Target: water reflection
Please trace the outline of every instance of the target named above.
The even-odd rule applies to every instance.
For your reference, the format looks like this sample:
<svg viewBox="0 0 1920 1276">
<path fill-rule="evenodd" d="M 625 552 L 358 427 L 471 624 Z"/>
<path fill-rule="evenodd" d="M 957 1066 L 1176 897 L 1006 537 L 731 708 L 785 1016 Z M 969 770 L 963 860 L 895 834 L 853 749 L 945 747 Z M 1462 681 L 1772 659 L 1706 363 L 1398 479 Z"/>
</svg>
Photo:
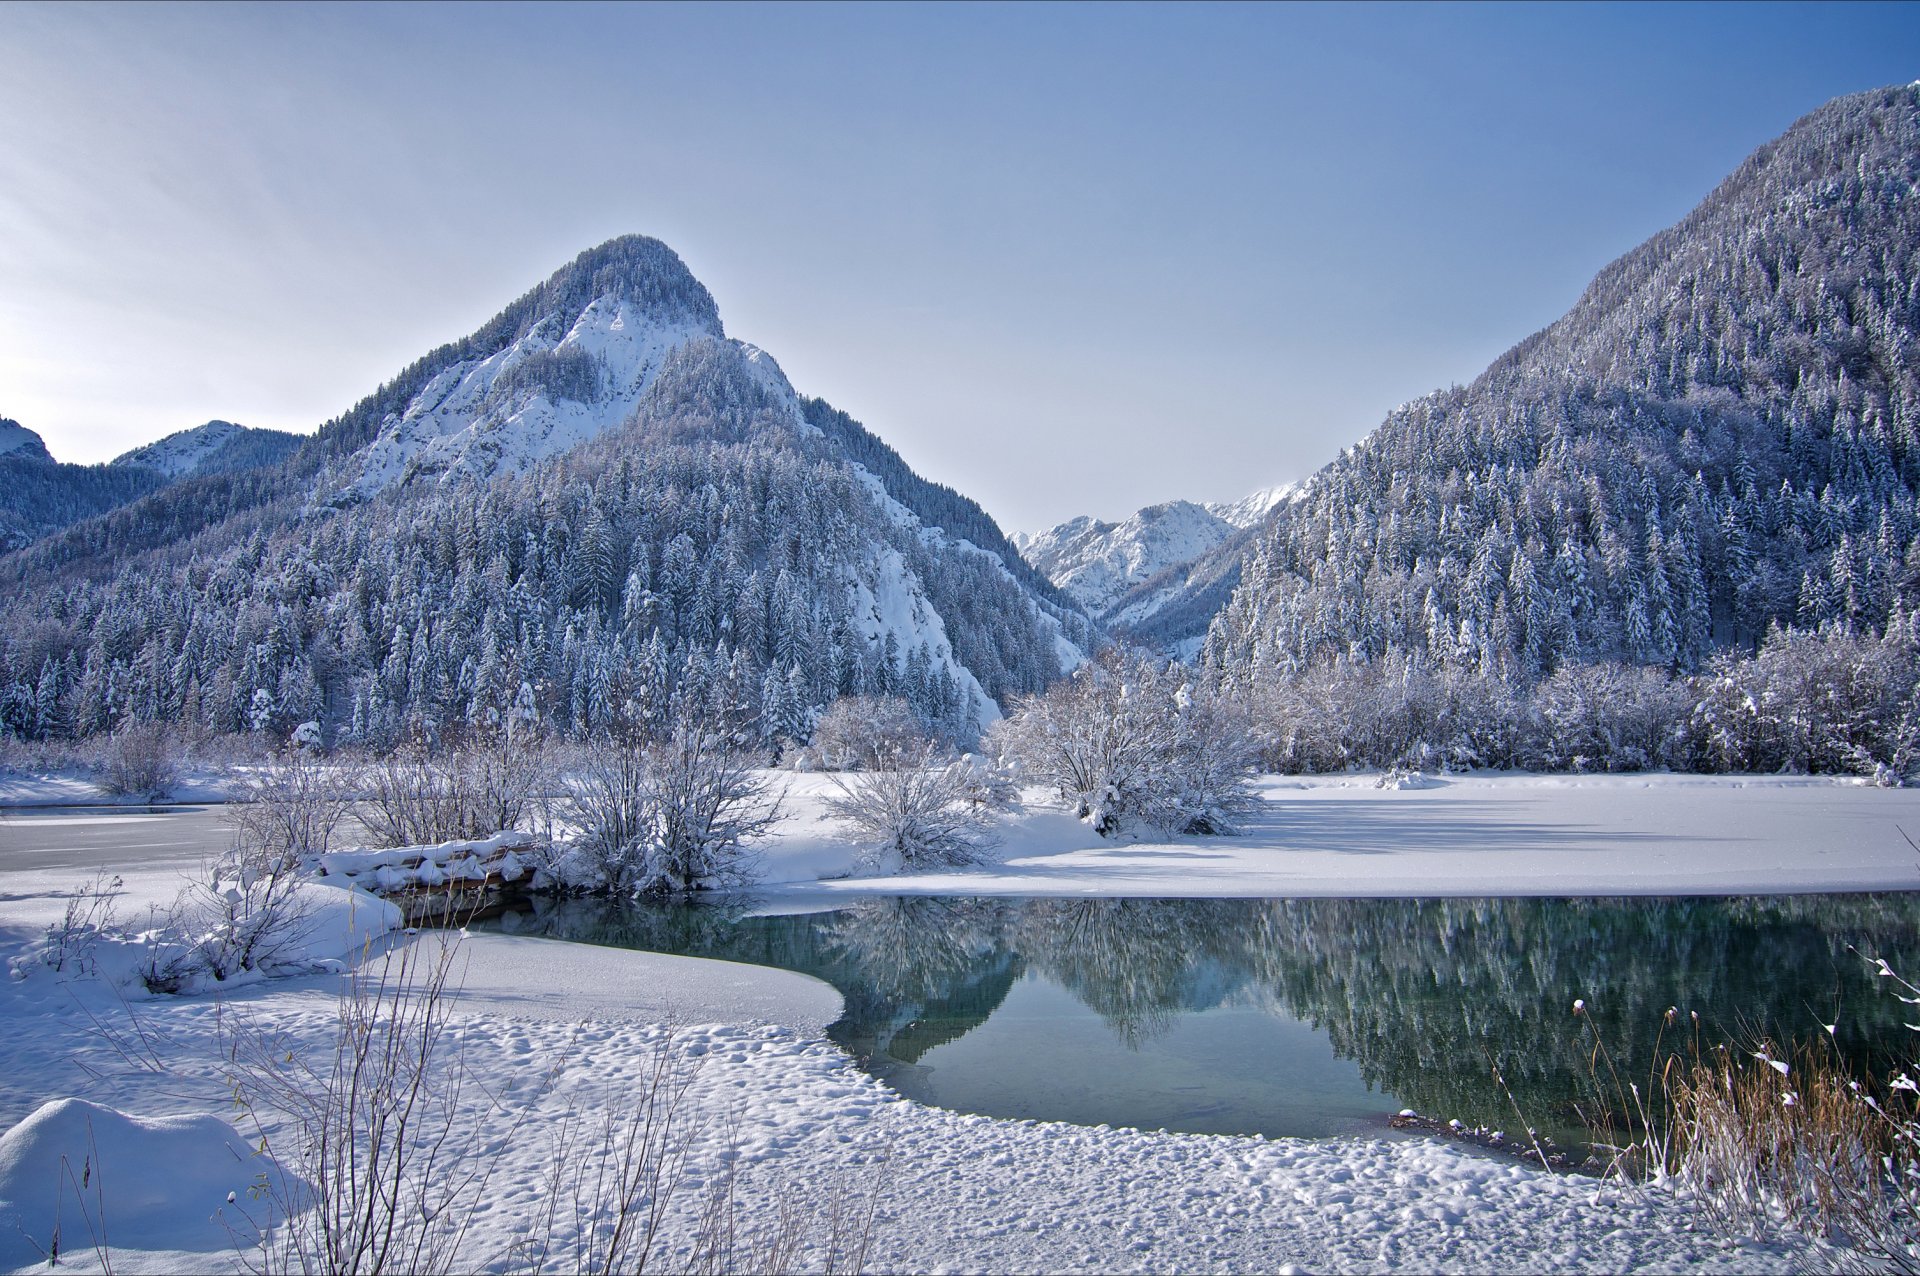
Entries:
<svg viewBox="0 0 1920 1276">
<path fill-rule="evenodd" d="M 1669 1005 L 1700 1012 L 1710 1041 L 1766 1034 L 1804 1037 L 1837 1022 L 1839 1044 L 1860 1066 L 1879 1071 L 1910 1044 L 1898 1000 L 1878 989 L 1856 949 L 1920 971 L 1920 896 L 1886 894 L 1718 899 L 1270 900 L 1009 899 L 919 896 L 866 898 L 827 913 L 757 916 L 743 904 L 666 907 L 573 901 L 541 905 L 502 924 L 523 933 L 759 963 L 817 974 L 843 991 L 848 1009 L 830 1033 L 870 1070 L 915 1096 L 1000 1115 L 1073 1116 L 1079 1101 L 1036 1097 L 1062 1069 L 1076 1070 L 1085 1088 L 1113 1090 L 1117 1114 L 1097 1119 L 1267 1133 L 1327 1133 L 1327 1109 L 1383 1115 L 1404 1105 L 1477 1124 L 1512 1125 L 1513 1109 L 1489 1079 L 1496 1061 L 1531 1123 L 1566 1134 L 1575 1123 L 1571 1105 L 1586 1094 L 1590 1041 L 1570 1008 L 1584 998 L 1623 1075 L 1644 1076 L 1652 1063 L 1656 1032 Z M 1095 1016 L 1109 1045 L 1098 1047 L 1071 1020 Z M 1170 1109 L 1148 1094 L 1173 1089 L 1189 1097 Z M 1317 1054 L 1298 1039 L 1309 1028 L 1324 1044 Z"/>
</svg>

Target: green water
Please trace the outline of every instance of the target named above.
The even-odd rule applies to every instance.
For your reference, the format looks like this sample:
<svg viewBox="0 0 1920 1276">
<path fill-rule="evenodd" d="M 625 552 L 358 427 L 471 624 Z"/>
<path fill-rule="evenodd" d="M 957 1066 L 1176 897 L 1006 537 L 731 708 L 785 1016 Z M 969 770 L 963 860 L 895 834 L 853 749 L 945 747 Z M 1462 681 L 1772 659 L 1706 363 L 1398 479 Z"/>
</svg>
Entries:
<svg viewBox="0 0 1920 1276">
<path fill-rule="evenodd" d="M 1838 1046 L 1855 1068 L 1878 1073 L 1916 1050 L 1911 1015 L 1854 949 L 1920 976 L 1920 894 L 1692 899 L 1292 900 L 1016 899 L 924 896 L 859 898 L 831 911 L 778 915 L 777 904 L 650 905 L 568 901 L 509 916 L 497 925 L 518 933 L 764 964 L 819 976 L 843 992 L 847 1010 L 829 1034 L 868 1070 L 913 1099 L 985 1115 L 1189 1131 L 1304 1136 L 1378 1132 L 1399 1108 L 1513 1131 L 1524 1121 L 1571 1142 L 1595 1096 L 1594 1074 L 1642 1082 L 1668 1048 L 1688 1049 L 1695 1011 L 1701 1044 L 1815 1036 L 1833 1022 Z M 1612 1067 L 1593 1064 L 1596 1032 Z"/>
</svg>

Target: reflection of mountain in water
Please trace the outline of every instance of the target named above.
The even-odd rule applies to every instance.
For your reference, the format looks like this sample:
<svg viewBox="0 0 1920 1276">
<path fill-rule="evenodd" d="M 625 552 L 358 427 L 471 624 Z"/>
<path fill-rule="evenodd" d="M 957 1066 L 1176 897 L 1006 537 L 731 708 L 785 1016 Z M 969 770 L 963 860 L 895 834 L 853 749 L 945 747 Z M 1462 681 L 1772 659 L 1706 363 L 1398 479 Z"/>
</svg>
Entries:
<svg viewBox="0 0 1920 1276">
<path fill-rule="evenodd" d="M 1495 1060 L 1531 1121 L 1544 1126 L 1568 1123 L 1571 1101 L 1587 1093 L 1592 1037 L 1570 1008 L 1581 997 L 1623 1077 L 1645 1078 L 1667 1007 L 1700 1011 L 1710 1041 L 1767 1034 L 1807 1038 L 1821 1022 L 1839 1022 L 1839 1043 L 1861 1067 L 1879 1071 L 1909 1044 L 1898 1001 L 1878 989 L 1854 949 L 1920 970 L 1920 896 L 1882 895 L 1727 899 L 1175 901 L 905 897 L 865 899 L 835 912 L 785 917 L 747 916 L 742 908 L 567 903 L 519 917 L 513 927 L 565 938 L 758 963 L 816 974 L 841 989 L 848 1007 L 832 1036 L 882 1076 L 905 1072 L 928 1051 L 986 1021 L 1025 970 L 1066 987 L 1128 1045 L 1148 1043 L 1184 1015 L 1235 1000 L 1273 1006 L 1326 1032 L 1337 1054 L 1356 1060 L 1367 1082 L 1429 1113 L 1494 1124 L 1511 1123 L 1512 1109 L 1488 1078 Z"/>
</svg>

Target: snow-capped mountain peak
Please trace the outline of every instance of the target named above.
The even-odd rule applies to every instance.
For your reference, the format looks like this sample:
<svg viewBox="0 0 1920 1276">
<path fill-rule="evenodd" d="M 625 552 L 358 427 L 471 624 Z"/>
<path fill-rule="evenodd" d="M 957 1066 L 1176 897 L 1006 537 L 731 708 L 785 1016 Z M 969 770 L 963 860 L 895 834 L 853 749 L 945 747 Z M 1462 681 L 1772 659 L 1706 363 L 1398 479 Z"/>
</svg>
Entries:
<svg viewBox="0 0 1920 1276">
<path fill-rule="evenodd" d="M 1207 503 L 1205 507 L 1210 513 L 1237 528 L 1249 528 L 1261 522 L 1269 511 L 1287 501 L 1297 498 L 1303 489 L 1303 484 L 1295 482 L 1281 484 L 1263 489 L 1237 501 Z"/>
<path fill-rule="evenodd" d="M 1233 525 L 1196 503 L 1177 500 L 1141 509 L 1119 524 L 1080 517 L 1034 536 L 1023 536 L 1015 543 L 1027 560 L 1096 617 L 1117 603 L 1130 589 L 1174 565 L 1192 560 L 1221 543 L 1233 530 Z"/>
<path fill-rule="evenodd" d="M 632 235 L 590 250 L 517 302 L 474 336 L 461 343 L 400 410 L 388 414 L 373 441 L 360 451 L 349 468 L 346 492 L 361 497 L 418 479 L 483 479 L 520 472 L 545 457 L 561 454 L 627 421 L 674 351 L 698 338 L 724 339 L 724 328 L 711 297 L 670 249 L 656 240 Z M 792 401 L 794 393 L 772 360 L 761 355 L 772 372 L 760 372 Z"/>
</svg>

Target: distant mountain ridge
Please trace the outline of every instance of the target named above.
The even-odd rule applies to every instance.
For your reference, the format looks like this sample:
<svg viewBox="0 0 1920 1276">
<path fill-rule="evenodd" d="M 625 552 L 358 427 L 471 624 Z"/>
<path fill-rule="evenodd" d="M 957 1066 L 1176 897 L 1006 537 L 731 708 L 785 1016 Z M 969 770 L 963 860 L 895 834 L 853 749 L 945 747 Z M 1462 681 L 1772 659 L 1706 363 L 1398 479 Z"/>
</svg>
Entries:
<svg viewBox="0 0 1920 1276">
<path fill-rule="evenodd" d="M 288 456 L 300 441 L 297 436 L 277 431 L 251 429 L 219 421 L 177 433 L 99 466 L 56 462 L 37 433 L 14 421 L 0 419 L 0 552 L 21 548 L 67 527 L 103 515 L 178 480 L 200 474 L 241 471 L 272 465 Z"/>
<path fill-rule="evenodd" d="M 1037 534 L 1015 534 L 1014 544 L 1031 564 L 1102 624 L 1149 643 L 1161 637 L 1157 630 L 1166 627 L 1167 614 L 1216 560 L 1235 561 L 1270 510 L 1296 492 L 1298 484 L 1284 484 L 1259 491 L 1237 501 L 1205 504 L 1177 500 L 1147 507 L 1116 524 L 1082 516 Z M 1174 639 L 1196 636 L 1211 612 L 1192 634 L 1177 633 Z"/>
<path fill-rule="evenodd" d="M 144 466 L 158 471 L 170 481 L 200 474 L 227 472 L 274 464 L 291 454 L 301 441 L 299 436 L 288 432 L 247 427 L 215 419 L 197 427 L 176 432 L 150 444 L 130 450 L 109 463 L 118 466 Z"/>
</svg>

